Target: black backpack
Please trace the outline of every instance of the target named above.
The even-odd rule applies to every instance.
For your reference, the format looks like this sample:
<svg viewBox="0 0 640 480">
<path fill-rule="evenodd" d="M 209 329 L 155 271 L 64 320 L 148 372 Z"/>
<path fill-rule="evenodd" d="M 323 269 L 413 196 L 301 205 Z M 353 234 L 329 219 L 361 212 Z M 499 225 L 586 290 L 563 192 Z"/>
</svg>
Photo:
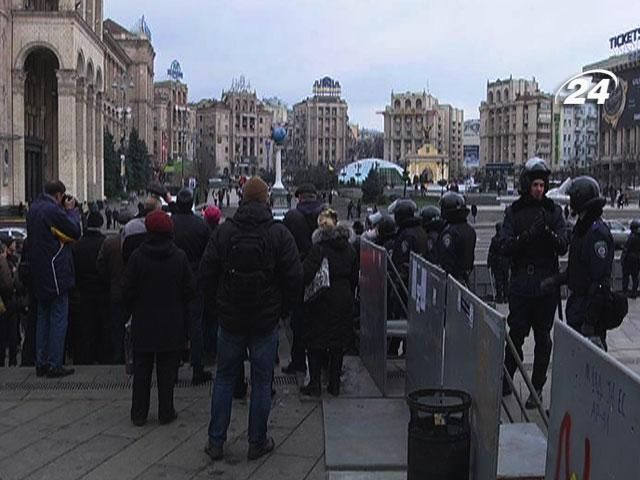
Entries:
<svg viewBox="0 0 640 480">
<path fill-rule="evenodd" d="M 225 272 L 226 276 L 225 283 L 237 313 L 245 315 L 258 311 L 264 306 L 268 299 L 269 288 L 274 282 L 274 266 L 272 247 L 267 231 L 274 222 L 273 220 L 263 223 L 256 227 L 240 225 L 232 220 L 227 219 L 235 224 L 238 231 L 231 237 L 227 251 Z"/>
</svg>

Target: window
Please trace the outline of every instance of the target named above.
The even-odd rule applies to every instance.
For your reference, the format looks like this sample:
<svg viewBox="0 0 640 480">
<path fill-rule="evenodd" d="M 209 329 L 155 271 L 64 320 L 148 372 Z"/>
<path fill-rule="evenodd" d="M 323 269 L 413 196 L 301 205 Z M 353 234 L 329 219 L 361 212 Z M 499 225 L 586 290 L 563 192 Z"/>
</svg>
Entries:
<svg viewBox="0 0 640 480">
<path fill-rule="evenodd" d="M 5 149 L 4 153 L 3 172 L 3 184 L 4 186 L 8 186 L 9 182 L 9 154 L 8 149 Z"/>
</svg>

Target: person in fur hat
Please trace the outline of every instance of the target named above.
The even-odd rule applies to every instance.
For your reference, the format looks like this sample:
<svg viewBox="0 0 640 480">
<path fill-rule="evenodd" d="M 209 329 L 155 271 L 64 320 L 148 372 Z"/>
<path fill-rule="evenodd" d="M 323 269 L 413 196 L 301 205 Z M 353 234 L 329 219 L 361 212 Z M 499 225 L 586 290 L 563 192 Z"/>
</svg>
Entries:
<svg viewBox="0 0 640 480">
<path fill-rule="evenodd" d="M 339 395 L 342 358 L 344 350 L 349 344 L 352 333 L 352 313 L 355 291 L 358 281 L 358 259 L 354 248 L 349 242 L 352 232 L 348 227 L 338 224 L 337 213 L 331 209 L 326 209 L 319 214 L 317 222 L 318 228 L 312 233 L 312 247 L 303 263 L 304 279 L 305 286 L 310 284 L 321 265 L 323 258 L 327 258 L 329 266 L 330 287 L 314 299 L 305 303 L 305 323 L 303 343 L 309 350 L 309 362 L 310 380 L 307 386 L 301 388 L 301 393 L 318 397 L 321 393 L 321 371 L 323 358 L 328 352 L 329 362 L 329 377 L 328 392 L 335 396 Z"/>
</svg>

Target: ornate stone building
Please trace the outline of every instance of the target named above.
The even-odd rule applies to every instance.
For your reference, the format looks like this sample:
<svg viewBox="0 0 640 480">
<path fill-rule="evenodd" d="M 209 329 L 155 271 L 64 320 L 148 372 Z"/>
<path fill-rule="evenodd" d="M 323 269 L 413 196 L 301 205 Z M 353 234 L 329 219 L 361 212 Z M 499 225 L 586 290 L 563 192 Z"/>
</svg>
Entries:
<svg viewBox="0 0 640 480">
<path fill-rule="evenodd" d="M 463 111 L 447 104 L 440 104 L 437 98 L 423 91 L 422 93 L 411 92 L 391 94 L 391 101 L 382 113 L 384 117 L 384 159 L 401 165 L 405 163 L 408 156 L 415 156 L 420 148 L 428 142 L 434 147 L 439 154 L 447 158 L 448 168 L 445 174 L 446 179 L 459 174 L 462 169 L 463 152 L 462 143 Z"/>
<path fill-rule="evenodd" d="M 351 159 L 349 145 L 350 134 L 347 102 L 341 98 L 341 84 L 327 76 L 313 83 L 313 96 L 293 105 L 293 138 L 290 140 L 293 144 L 288 164 L 292 166 L 302 166 L 331 165 L 335 167 L 346 165 Z"/>
<path fill-rule="evenodd" d="M 487 82 L 487 99 L 480 104 L 480 122 L 481 166 L 488 164 L 512 164 L 518 170 L 529 158 L 537 156 L 550 161 L 551 169 L 557 169 L 558 165 L 552 157 L 552 97 L 540 91 L 536 80 L 510 79 Z"/>
<path fill-rule="evenodd" d="M 110 91 L 111 73 L 105 71 L 105 56 L 123 67 L 136 64 L 137 60 L 127 59 L 128 53 L 114 52 L 115 47 L 102 39 L 107 36 L 103 24 L 103 0 L 0 0 L 0 153 L 2 160 L 0 191 L 0 205 L 12 205 L 31 200 L 41 193 L 45 181 L 59 177 L 66 185 L 69 191 L 83 201 L 102 198 L 104 193 L 103 146 L 104 109 L 114 109 Z M 151 126 L 150 117 L 140 121 L 141 128 L 147 120 Z"/>
</svg>

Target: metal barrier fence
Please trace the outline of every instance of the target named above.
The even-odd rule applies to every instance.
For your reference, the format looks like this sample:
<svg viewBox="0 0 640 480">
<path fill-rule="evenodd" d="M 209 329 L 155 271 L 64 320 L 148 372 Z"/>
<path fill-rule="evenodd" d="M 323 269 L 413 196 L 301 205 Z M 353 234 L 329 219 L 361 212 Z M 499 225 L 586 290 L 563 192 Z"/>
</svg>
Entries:
<svg viewBox="0 0 640 480">
<path fill-rule="evenodd" d="M 420 389 L 431 388 L 440 388 L 442 384 L 444 326 L 446 310 L 446 284 L 447 274 L 438 267 L 431 264 L 413 252 L 410 261 L 409 299 L 407 337 L 406 366 L 407 370 L 405 387 L 407 393 Z"/>
<path fill-rule="evenodd" d="M 636 479 L 640 477 L 640 377 L 561 322 L 556 322 L 554 328 L 554 365 L 562 367 L 552 368 L 551 411 L 545 480 L 584 479 Z"/>
<path fill-rule="evenodd" d="M 383 396 L 386 392 L 386 363 L 387 345 L 386 334 L 387 300 L 387 255 L 385 249 L 374 244 L 363 238 L 361 242 L 360 251 L 360 354 L 362 361 Z"/>
<path fill-rule="evenodd" d="M 480 479 L 496 478 L 497 473 L 500 424 L 500 407 L 502 395 L 502 376 L 504 357 L 506 320 L 503 315 L 491 308 L 450 275 L 447 282 L 446 321 L 445 328 L 443 384 L 445 388 L 460 389 L 470 394 L 472 398 L 471 431 L 471 478 Z"/>
</svg>

